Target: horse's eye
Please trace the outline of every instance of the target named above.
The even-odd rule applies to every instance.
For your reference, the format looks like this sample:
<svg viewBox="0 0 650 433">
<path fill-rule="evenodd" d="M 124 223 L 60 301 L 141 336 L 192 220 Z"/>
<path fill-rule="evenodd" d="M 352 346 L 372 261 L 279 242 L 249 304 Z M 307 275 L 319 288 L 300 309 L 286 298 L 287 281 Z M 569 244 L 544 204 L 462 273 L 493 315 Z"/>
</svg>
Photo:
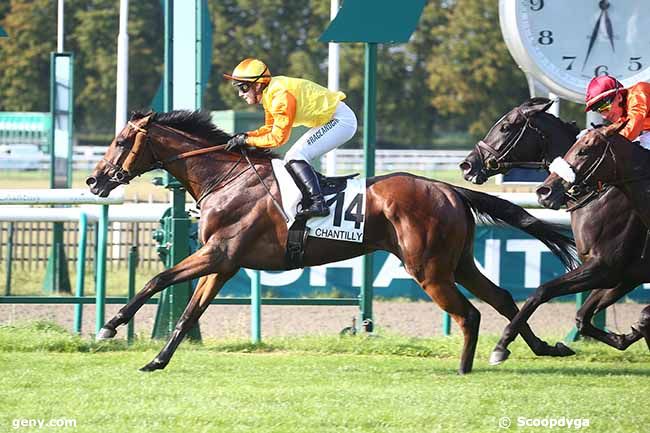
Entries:
<svg viewBox="0 0 650 433">
<path fill-rule="evenodd" d="M 580 156 L 584 156 L 589 154 L 587 153 L 589 153 L 587 148 L 580 148 L 577 153 Z"/>
<path fill-rule="evenodd" d="M 121 139 L 116 141 L 116 145 L 119 147 L 125 147 L 126 145 L 126 141 Z"/>
<path fill-rule="evenodd" d="M 508 132 L 510 129 L 510 125 L 506 123 L 503 123 L 500 128 L 501 132 Z"/>
</svg>

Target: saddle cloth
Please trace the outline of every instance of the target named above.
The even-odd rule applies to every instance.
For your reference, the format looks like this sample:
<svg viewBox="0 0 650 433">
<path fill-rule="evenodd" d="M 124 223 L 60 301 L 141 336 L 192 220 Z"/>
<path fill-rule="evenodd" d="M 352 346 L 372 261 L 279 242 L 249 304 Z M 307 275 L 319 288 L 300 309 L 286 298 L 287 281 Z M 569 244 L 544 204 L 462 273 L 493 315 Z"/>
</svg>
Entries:
<svg viewBox="0 0 650 433">
<path fill-rule="evenodd" d="M 308 235 L 314 237 L 361 243 L 363 239 L 366 205 L 366 185 L 365 178 L 353 179 L 349 176 L 334 178 L 328 178 L 318 175 L 326 202 L 330 209 L 330 214 L 326 217 L 317 217 L 307 220 Z M 275 158 L 272 162 L 274 174 L 279 186 L 281 197 L 282 206 L 289 220 L 287 224 L 290 228 L 296 217 L 298 207 L 302 199 L 302 195 L 292 178 L 284 166 L 284 161 Z"/>
</svg>

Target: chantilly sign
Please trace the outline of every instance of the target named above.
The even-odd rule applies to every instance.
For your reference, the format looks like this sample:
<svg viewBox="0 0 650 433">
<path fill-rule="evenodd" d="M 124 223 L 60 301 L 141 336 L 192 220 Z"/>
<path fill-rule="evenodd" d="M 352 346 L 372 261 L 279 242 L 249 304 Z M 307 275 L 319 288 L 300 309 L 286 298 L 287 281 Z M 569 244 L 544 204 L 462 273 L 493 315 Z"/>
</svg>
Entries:
<svg viewBox="0 0 650 433">
<path fill-rule="evenodd" d="M 475 242 L 475 260 L 482 272 L 494 283 L 510 291 L 517 300 L 524 300 L 542 283 L 565 273 L 564 269 L 557 258 L 551 254 L 547 247 L 537 240 L 515 229 L 499 227 L 477 227 Z M 358 295 L 362 277 L 362 257 L 310 268 L 279 272 L 261 271 L 261 282 L 265 296 L 288 297 L 310 297 L 335 293 L 345 297 L 353 297 Z M 385 252 L 377 252 L 374 259 L 373 282 L 375 297 L 388 298 L 400 297 L 414 299 L 429 299 L 405 270 L 398 258 Z M 243 270 L 223 288 L 220 296 L 248 296 L 250 289 L 250 275 Z M 650 301 L 650 290 L 638 288 L 628 296 L 638 301 Z M 573 296 L 564 299 L 574 300 Z"/>
</svg>

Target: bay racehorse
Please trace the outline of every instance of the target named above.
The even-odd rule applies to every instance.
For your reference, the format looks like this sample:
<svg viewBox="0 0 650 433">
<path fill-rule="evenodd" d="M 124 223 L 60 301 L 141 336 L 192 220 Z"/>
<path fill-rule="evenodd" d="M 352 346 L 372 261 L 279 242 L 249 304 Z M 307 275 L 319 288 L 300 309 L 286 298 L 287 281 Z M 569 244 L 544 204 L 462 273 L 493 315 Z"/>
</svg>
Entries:
<svg viewBox="0 0 650 433">
<path fill-rule="evenodd" d="M 571 224 L 582 265 L 569 273 L 544 283 L 534 296 L 541 298 L 540 304 L 558 296 L 594 289 L 576 315 L 576 326 L 583 335 L 592 337 L 620 350 L 624 350 L 642 337 L 635 327 L 629 334 L 617 334 L 596 328 L 591 322 L 593 315 L 606 308 L 644 282 L 650 282 L 650 259 L 641 257 L 646 232 L 643 223 L 633 211 L 629 201 L 618 188 L 607 188 L 602 191 L 584 188 L 583 193 L 567 197 L 571 218 Z M 495 174 L 504 174 L 514 167 L 547 169 L 552 161 L 565 153 L 574 142 L 579 131 L 575 124 L 566 122 L 546 112 L 552 102 L 545 98 L 532 98 L 512 110 L 500 119 L 461 164 L 465 179 L 480 184 Z M 521 323 L 525 323 L 534 311 L 528 303 L 506 329 L 507 336 Z M 491 363 L 499 363 L 507 359 L 509 341 L 502 339 L 491 356 Z M 626 272 L 631 266 L 636 270 L 633 274 Z"/>
<path fill-rule="evenodd" d="M 92 193 L 106 197 L 116 186 L 156 167 L 162 167 L 179 180 L 200 206 L 200 249 L 176 265 L 158 274 L 125 306 L 106 323 L 98 335 L 100 339 L 115 337 L 118 326 L 126 324 L 148 299 L 168 286 L 191 279 L 200 278 L 193 295 L 167 343 L 158 355 L 141 370 L 148 371 L 165 368 L 187 331 L 193 326 L 225 283 L 242 267 L 267 270 L 286 270 L 285 251 L 288 230 L 284 217 L 274 204 L 279 198 L 279 191 L 268 153 L 252 150 L 235 153 L 224 151 L 224 145 L 230 137 L 212 124 L 209 115 L 201 112 L 176 111 L 168 113 L 136 113 L 113 141 L 87 181 Z M 377 250 L 389 251 L 401 259 L 407 271 L 430 297 L 458 323 L 464 337 L 459 373 L 471 372 L 478 336 L 480 313 L 458 289 L 455 283 L 459 283 L 508 318 L 514 317 L 517 308 L 510 294 L 492 283 L 476 268 L 473 255 L 475 222 L 473 214 L 517 227 L 541 240 L 568 266 L 572 265 L 575 244 L 555 227 L 538 220 L 516 205 L 492 196 L 405 173 L 397 173 L 366 179 L 367 193 L 363 244 L 309 237 L 304 254 L 304 265 L 311 266 L 347 259 Z M 534 335 L 526 324 L 520 333 L 536 355 L 565 356 L 573 353 L 563 345 L 549 346 Z"/>
</svg>

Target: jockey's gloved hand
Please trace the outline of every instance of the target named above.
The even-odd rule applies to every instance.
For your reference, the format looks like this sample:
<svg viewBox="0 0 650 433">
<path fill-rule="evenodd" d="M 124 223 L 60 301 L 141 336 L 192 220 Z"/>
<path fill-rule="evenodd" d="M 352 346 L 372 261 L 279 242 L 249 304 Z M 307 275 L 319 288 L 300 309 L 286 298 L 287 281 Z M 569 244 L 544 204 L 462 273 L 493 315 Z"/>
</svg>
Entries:
<svg viewBox="0 0 650 433">
<path fill-rule="evenodd" d="M 229 151 L 233 151 L 240 148 L 244 147 L 246 144 L 247 133 L 239 133 L 235 135 L 226 143 L 225 150 Z"/>
</svg>

